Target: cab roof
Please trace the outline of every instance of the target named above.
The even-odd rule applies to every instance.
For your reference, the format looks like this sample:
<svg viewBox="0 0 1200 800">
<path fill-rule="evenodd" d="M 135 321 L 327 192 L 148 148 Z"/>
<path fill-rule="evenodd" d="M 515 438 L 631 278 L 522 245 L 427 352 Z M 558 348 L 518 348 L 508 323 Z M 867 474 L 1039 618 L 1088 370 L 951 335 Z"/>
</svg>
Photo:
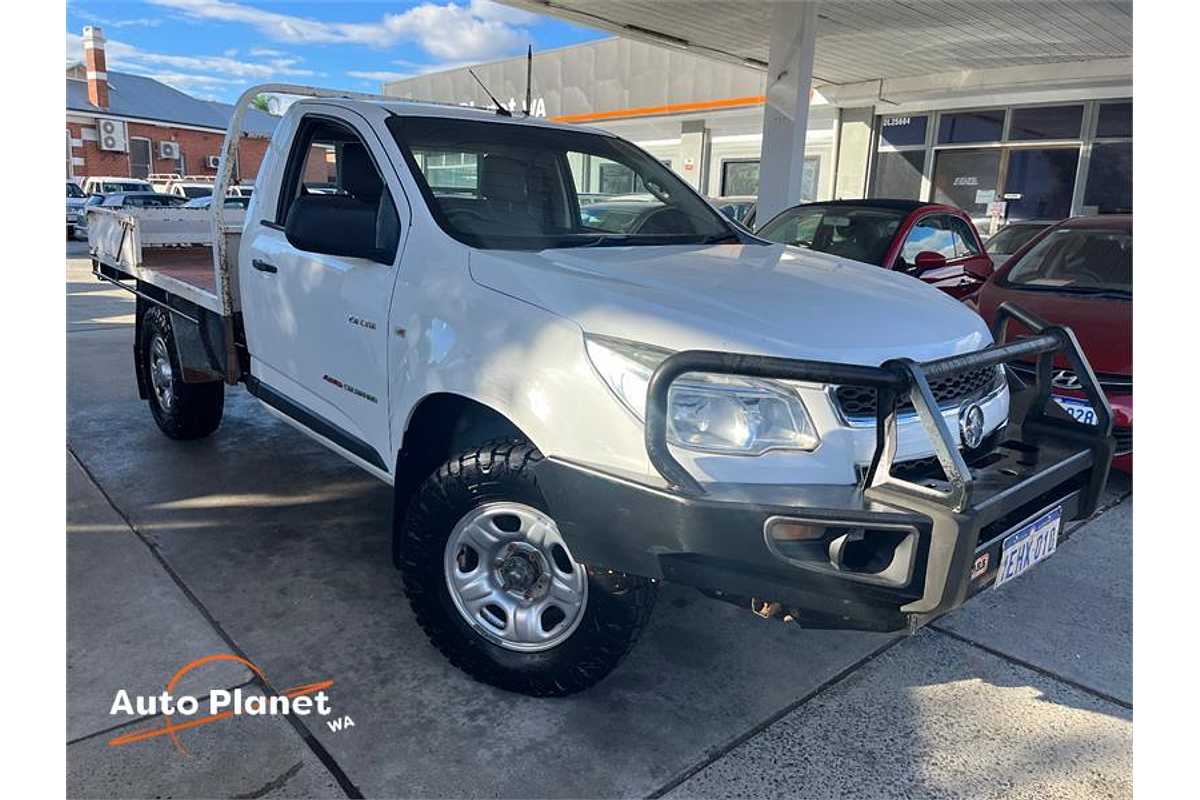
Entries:
<svg viewBox="0 0 1200 800">
<path fill-rule="evenodd" d="M 513 112 L 511 117 L 498 114 L 494 107 L 477 105 L 471 106 L 397 98 L 393 99 L 381 97 L 377 99 L 349 98 L 304 98 L 296 101 L 295 106 L 311 104 L 333 104 L 351 109 L 376 106 L 398 116 L 429 117 L 438 117 L 532 126 L 593 133 L 609 136 L 616 136 L 612 132 L 598 128 L 574 124 L 555 122 L 544 118 L 525 116 L 519 111 Z"/>
</svg>

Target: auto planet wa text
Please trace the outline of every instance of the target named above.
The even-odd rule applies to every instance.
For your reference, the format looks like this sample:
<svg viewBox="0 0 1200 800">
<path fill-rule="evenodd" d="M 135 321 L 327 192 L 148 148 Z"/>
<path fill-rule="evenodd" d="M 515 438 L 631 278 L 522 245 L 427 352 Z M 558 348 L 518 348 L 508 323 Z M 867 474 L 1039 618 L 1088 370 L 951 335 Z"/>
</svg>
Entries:
<svg viewBox="0 0 1200 800">
<path fill-rule="evenodd" d="M 193 716 L 203 708 L 211 715 L 232 711 L 233 715 L 266 716 L 294 714 L 298 716 L 318 715 L 327 717 L 331 712 L 328 694 L 323 690 L 307 695 L 298 696 L 246 694 L 240 688 L 232 690 L 214 689 L 209 691 L 205 703 L 198 697 L 191 695 L 174 696 L 165 691 L 158 695 L 140 695 L 132 697 L 124 688 L 117 692 L 110 710 L 110 715 L 149 716 L 161 714 L 170 715 Z"/>
</svg>

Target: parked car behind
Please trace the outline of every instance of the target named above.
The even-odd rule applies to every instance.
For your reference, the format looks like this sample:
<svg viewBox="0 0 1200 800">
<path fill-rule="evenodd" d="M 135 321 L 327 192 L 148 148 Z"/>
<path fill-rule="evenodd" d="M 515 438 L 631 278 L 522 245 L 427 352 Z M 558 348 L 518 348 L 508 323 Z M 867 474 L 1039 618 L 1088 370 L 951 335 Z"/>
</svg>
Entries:
<svg viewBox="0 0 1200 800">
<path fill-rule="evenodd" d="M 803 247 L 910 274 L 958 298 L 974 293 L 992 272 L 993 266 L 977 230 L 966 213 L 952 206 L 893 199 L 865 199 L 803 204 L 783 211 L 759 229 L 756 234 L 768 240 Z"/>
<path fill-rule="evenodd" d="M 1055 224 L 1058 220 L 1024 220 L 1008 223 L 986 241 L 985 248 L 996 267 L 1003 265 L 1009 258 L 1028 242 L 1045 229 Z"/>
<path fill-rule="evenodd" d="M 166 193 L 188 199 L 192 199 L 205 196 L 212 194 L 213 186 L 212 182 L 185 180 L 172 181 L 167 185 Z"/>
<path fill-rule="evenodd" d="M 757 198 L 753 196 L 731 196 L 713 198 L 712 202 L 723 214 L 747 228 L 752 229 L 756 210 Z"/>
<path fill-rule="evenodd" d="M 976 299 L 980 314 L 991 323 L 1001 302 L 1011 301 L 1053 323 L 1065 325 L 1073 329 L 1111 405 L 1117 446 L 1113 467 L 1126 472 L 1132 472 L 1132 216 L 1074 217 L 1044 230 L 1009 259 L 981 288 Z M 1079 387 L 1079 378 L 1062 358 L 1054 363 L 1052 392 L 1056 401 L 1067 413 L 1081 421 L 1094 424 L 1095 414 Z M 1011 363 L 1008 368 L 1029 384 L 1036 378 L 1033 364 Z M 1010 326 L 1008 339 L 1024 331 Z"/>
<path fill-rule="evenodd" d="M 228 208 L 245 209 L 249 207 L 250 195 L 243 196 L 227 195 L 224 201 L 224 207 Z M 189 208 L 210 208 L 212 204 L 212 194 L 200 197 L 184 202 L 181 206 Z"/>
<path fill-rule="evenodd" d="M 134 178 L 103 176 L 92 176 L 84 179 L 83 192 L 87 195 L 105 195 L 116 192 L 144 192 L 153 191 L 153 187 L 149 181 Z"/>
<path fill-rule="evenodd" d="M 107 195 L 98 203 L 103 208 L 120 208 L 133 207 L 144 208 L 180 206 L 186 202 L 186 198 L 160 193 L 159 192 L 118 192 Z"/>
<path fill-rule="evenodd" d="M 66 183 L 66 235 L 68 240 L 74 239 L 81 226 L 81 222 L 83 215 L 83 209 L 87 201 L 87 197 L 79 186 L 68 179 Z"/>
</svg>

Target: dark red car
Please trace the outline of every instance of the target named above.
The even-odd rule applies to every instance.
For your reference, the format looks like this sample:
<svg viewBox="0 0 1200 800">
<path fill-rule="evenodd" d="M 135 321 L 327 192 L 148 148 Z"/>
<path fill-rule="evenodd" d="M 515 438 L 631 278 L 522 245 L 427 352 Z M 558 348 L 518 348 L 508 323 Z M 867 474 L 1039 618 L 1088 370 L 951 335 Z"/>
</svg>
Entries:
<svg viewBox="0 0 1200 800">
<path fill-rule="evenodd" d="M 1010 300 L 1050 322 L 1066 325 L 1074 331 L 1111 405 L 1117 446 L 1113 467 L 1126 472 L 1132 472 L 1132 216 L 1073 217 L 1045 230 L 1006 260 L 973 299 L 980 313 L 990 324 L 1000 303 Z M 1066 360 L 1055 362 L 1052 393 L 1061 407 L 1077 419 L 1088 423 L 1096 418 Z M 1034 379 L 1033 365 L 1008 365 L 1029 383 Z M 1006 340 L 1028 332 L 1011 323 Z"/>
<path fill-rule="evenodd" d="M 961 210 L 952 206 L 895 199 L 867 199 L 834 201 L 798 205 L 780 213 L 756 231 L 756 235 L 769 240 L 812 249 L 908 273 L 958 298 L 973 294 L 992 272 L 993 264 L 971 219 Z"/>
</svg>

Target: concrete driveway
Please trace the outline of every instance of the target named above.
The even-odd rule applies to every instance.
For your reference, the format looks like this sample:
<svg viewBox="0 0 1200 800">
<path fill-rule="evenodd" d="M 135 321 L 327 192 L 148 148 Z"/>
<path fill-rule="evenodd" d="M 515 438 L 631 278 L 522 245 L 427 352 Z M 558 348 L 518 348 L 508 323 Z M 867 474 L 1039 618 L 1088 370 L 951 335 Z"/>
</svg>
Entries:
<svg viewBox="0 0 1200 800">
<path fill-rule="evenodd" d="M 1131 793 L 1131 500 L 1126 480 L 1113 479 L 1107 510 L 1077 530 L 1052 559 L 1001 590 L 987 593 L 913 637 L 810 631 L 773 623 L 686 590 L 665 586 L 651 625 L 627 661 L 596 689 L 566 700 L 534 700 L 501 692 L 466 679 L 429 646 L 409 611 L 389 556 L 390 490 L 261 410 L 241 388 L 228 391 L 223 427 L 206 441 L 178 444 L 160 435 L 136 393 L 131 364 L 133 305 L 129 295 L 91 278 L 82 244 L 68 245 L 68 795 L 75 797 L 610 797 L 623 796 L 980 797 L 1128 797 Z M 111 738 L 155 724 L 155 720 L 110 715 L 115 693 L 156 694 L 182 664 L 213 653 L 239 654 L 261 669 L 263 678 L 230 661 L 207 666 L 186 677 L 189 690 L 241 687 L 256 694 L 330 678 L 334 715 L 351 717 L 355 725 L 335 733 L 318 717 L 237 718 L 181 733 L 178 749 L 164 736 L 113 748 Z"/>
</svg>

